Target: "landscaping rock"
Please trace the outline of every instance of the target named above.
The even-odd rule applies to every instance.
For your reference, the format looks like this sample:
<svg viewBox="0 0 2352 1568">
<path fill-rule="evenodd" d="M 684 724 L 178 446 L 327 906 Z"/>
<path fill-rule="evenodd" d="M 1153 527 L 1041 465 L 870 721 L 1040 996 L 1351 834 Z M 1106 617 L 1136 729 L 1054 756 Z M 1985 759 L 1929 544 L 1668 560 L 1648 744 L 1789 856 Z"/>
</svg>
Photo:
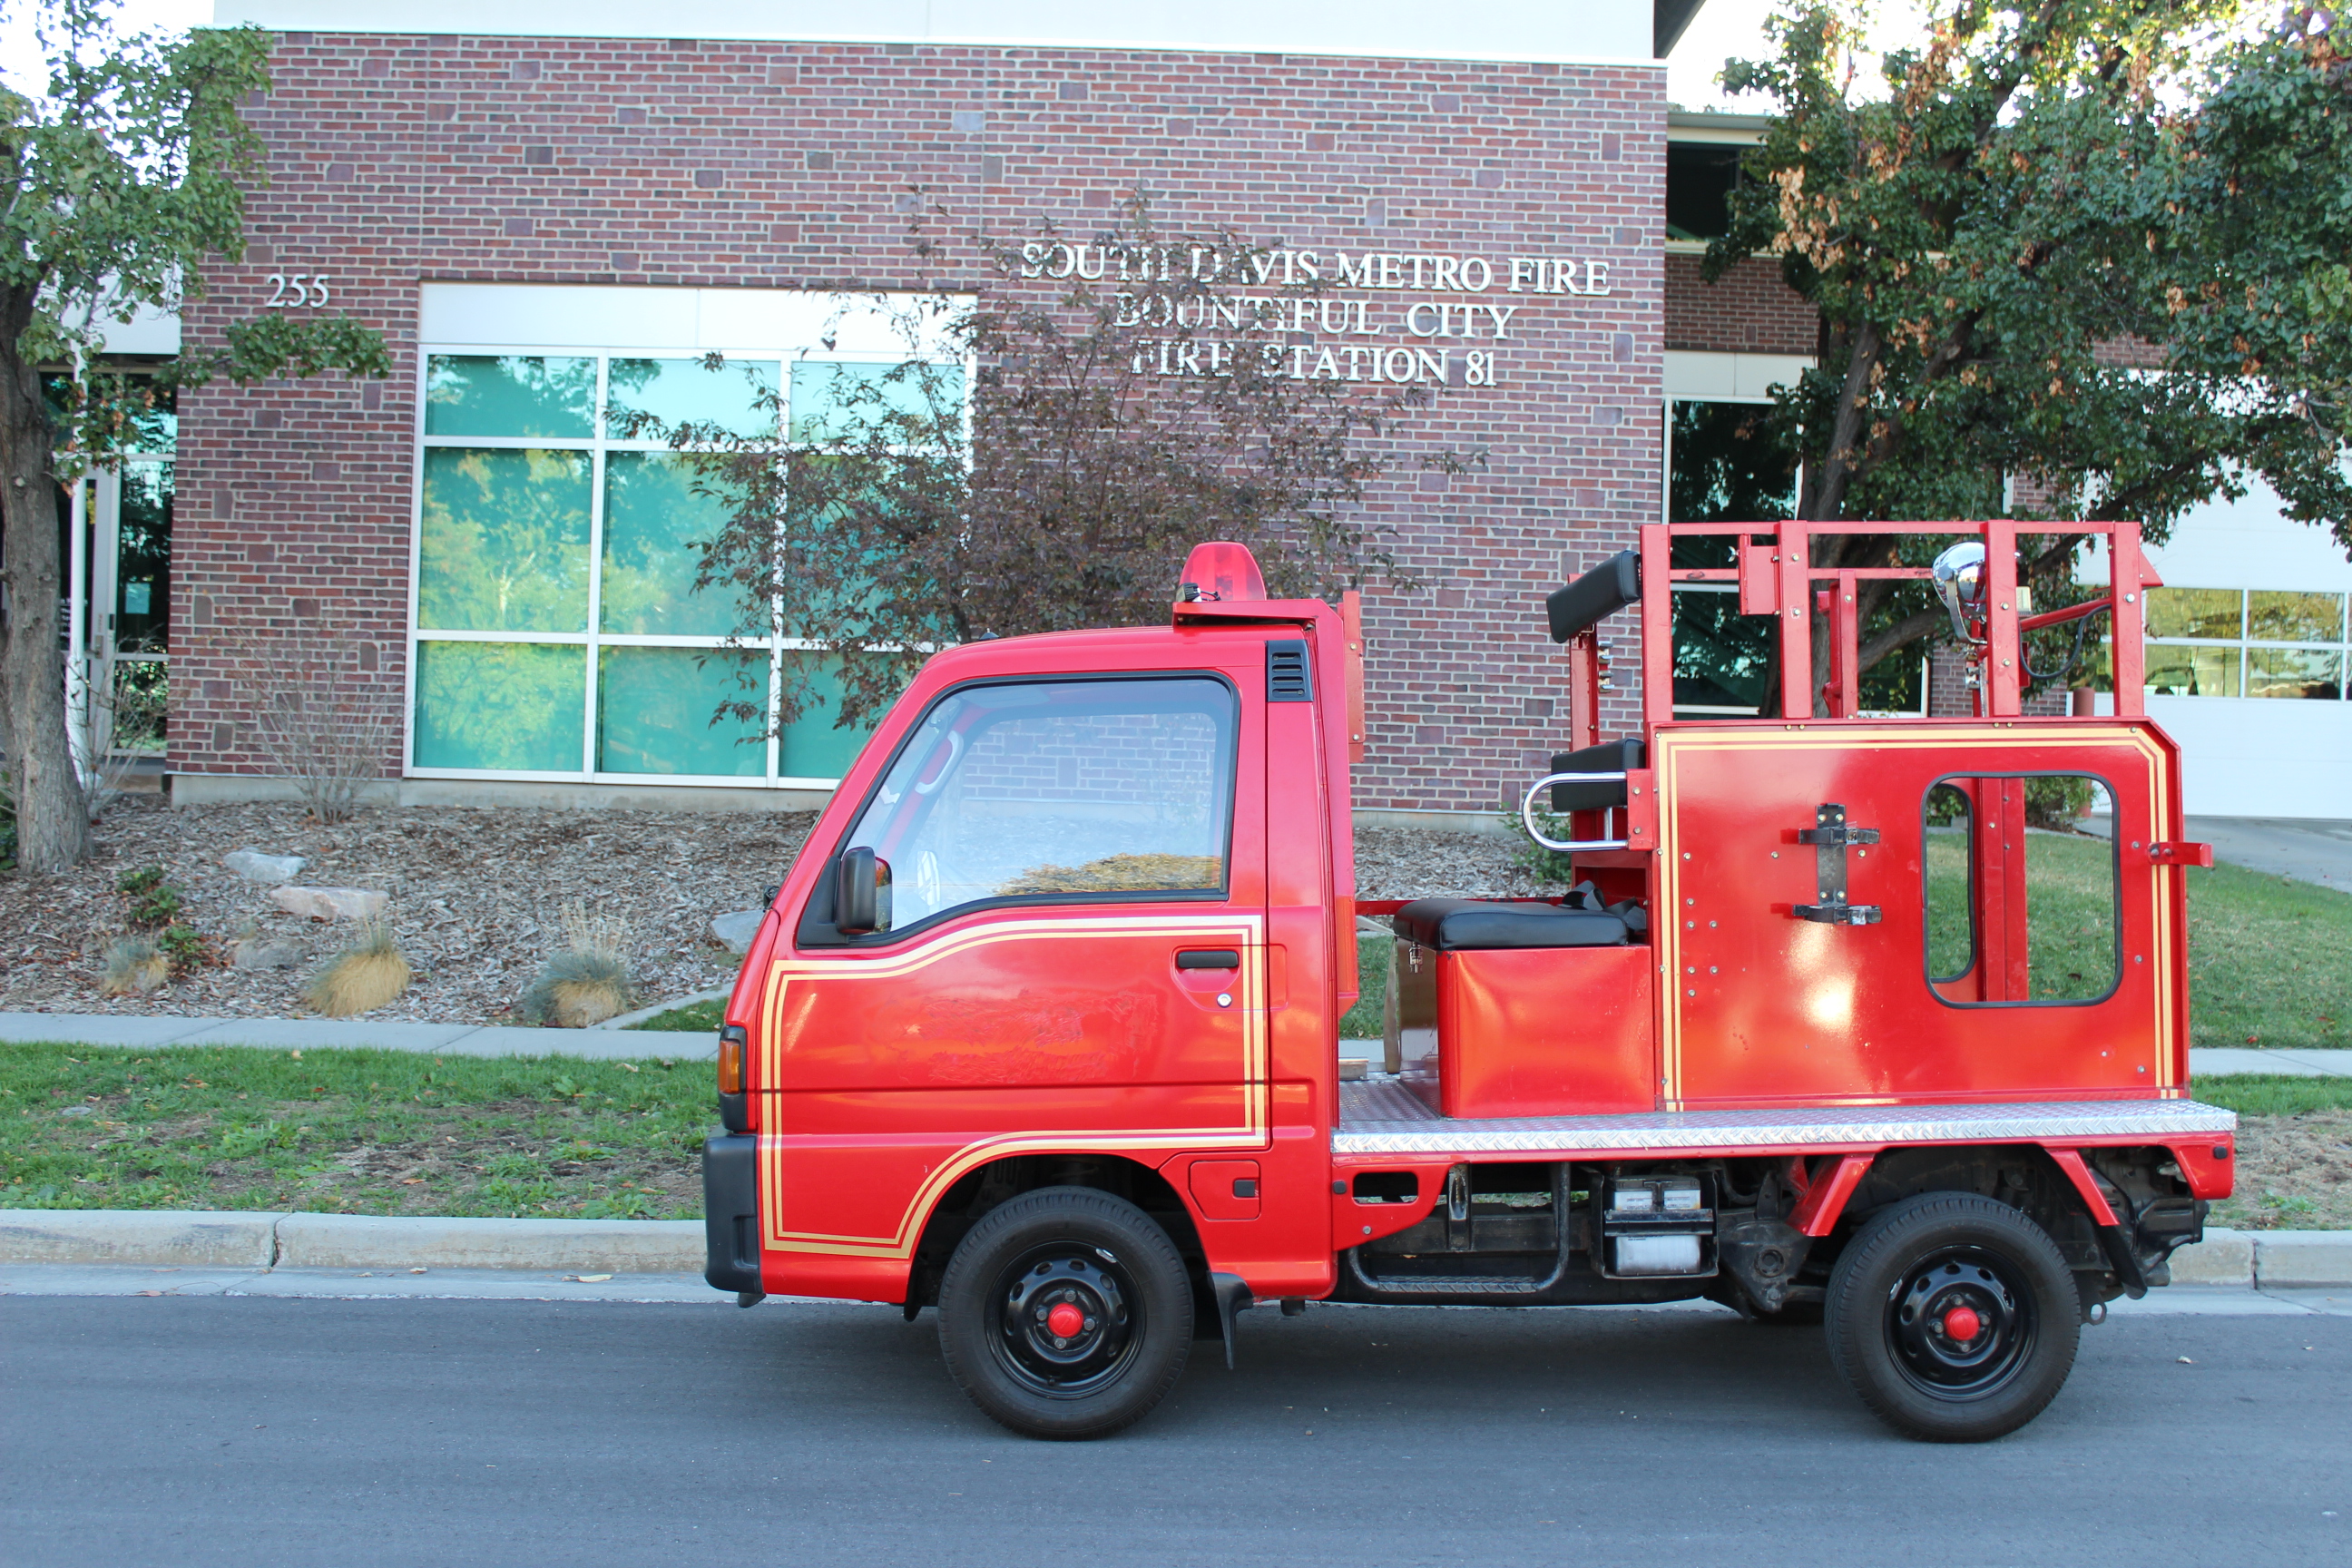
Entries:
<svg viewBox="0 0 2352 1568">
<path fill-rule="evenodd" d="M 222 864 L 244 879 L 258 883 L 289 883 L 308 863 L 304 858 L 293 856 L 273 856 L 250 847 L 233 851 L 222 857 Z"/>
<path fill-rule="evenodd" d="M 295 915 L 319 919 L 346 918 L 354 920 L 383 913 L 388 904 L 388 894 L 379 890 L 355 889 L 284 886 L 274 889 L 270 896 L 277 906 Z"/>
<path fill-rule="evenodd" d="M 717 917 L 711 921 L 711 931 L 719 941 L 739 956 L 746 953 L 767 912 L 763 908 L 727 913 Z"/>
<path fill-rule="evenodd" d="M 241 970 L 284 970 L 295 968 L 302 963 L 305 954 L 300 947 L 289 942 L 265 942 L 256 940 L 236 942 L 232 951 L 232 967 Z"/>
</svg>

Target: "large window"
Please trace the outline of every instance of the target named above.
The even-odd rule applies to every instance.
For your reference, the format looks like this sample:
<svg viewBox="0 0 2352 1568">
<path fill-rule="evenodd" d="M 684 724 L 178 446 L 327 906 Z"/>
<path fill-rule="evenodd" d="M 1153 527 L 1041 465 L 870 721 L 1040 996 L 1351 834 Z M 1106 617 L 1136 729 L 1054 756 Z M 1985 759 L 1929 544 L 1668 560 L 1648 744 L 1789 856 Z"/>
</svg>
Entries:
<svg viewBox="0 0 2352 1568">
<path fill-rule="evenodd" d="M 1678 398 L 1668 406 L 1667 521 L 1773 521 L 1795 515 L 1798 477 L 1797 456 L 1768 428 L 1769 404 Z M 1673 595 L 1675 716 L 1753 716 L 1773 701 L 1770 620 L 1739 615 L 1736 588 L 1731 584 L 1678 584 Z M 1674 564 L 1687 567 L 1727 566 L 1736 563 L 1735 542 L 1725 538 L 1679 538 L 1674 544 Z"/>
<path fill-rule="evenodd" d="M 2342 700 L 2346 697 L 2347 647 L 2345 594 L 2158 586 L 2147 592 L 2145 684 L 2151 695 Z"/>
<path fill-rule="evenodd" d="M 688 465 L 632 417 L 717 424 L 746 436 L 821 437 L 844 385 L 880 366 L 791 351 L 466 349 L 425 353 L 416 525 L 410 772 L 419 774 L 817 785 L 836 782 L 866 738 L 865 731 L 838 729 L 837 683 L 826 667 L 811 668 L 816 700 L 777 736 L 761 717 L 717 716 L 730 704 L 768 714 L 785 665 L 818 658 L 802 640 L 770 635 L 765 610 L 725 586 L 696 591 L 702 545 L 726 525 L 723 504 L 698 489 Z"/>
<path fill-rule="evenodd" d="M 1226 888 L 1236 707 L 1231 688 L 1211 678 L 984 684 L 942 697 L 908 742 L 845 845 L 871 848 L 890 869 L 892 929 L 904 929 L 958 908 L 1000 899 L 1109 900 L 1218 896 Z"/>
</svg>

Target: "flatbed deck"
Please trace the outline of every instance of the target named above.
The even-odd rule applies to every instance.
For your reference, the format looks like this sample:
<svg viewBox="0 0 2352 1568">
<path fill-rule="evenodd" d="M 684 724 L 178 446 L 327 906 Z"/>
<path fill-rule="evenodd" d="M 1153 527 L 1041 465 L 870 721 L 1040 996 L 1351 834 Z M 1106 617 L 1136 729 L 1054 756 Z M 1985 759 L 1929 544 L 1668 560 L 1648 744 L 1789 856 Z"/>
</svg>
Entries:
<svg viewBox="0 0 2352 1568">
<path fill-rule="evenodd" d="M 2013 1142 L 2163 1143 L 2235 1131 L 2235 1112 L 2188 1100 L 1864 1105 L 1470 1120 L 1445 1118 L 1394 1078 L 1342 1082 L 1333 1153 L 1340 1157 L 1523 1155 L 1532 1159 L 1621 1158 L 1632 1151 L 1662 1158 L 1700 1155 L 1858 1152 L 1907 1144 L 1978 1144 Z"/>
</svg>

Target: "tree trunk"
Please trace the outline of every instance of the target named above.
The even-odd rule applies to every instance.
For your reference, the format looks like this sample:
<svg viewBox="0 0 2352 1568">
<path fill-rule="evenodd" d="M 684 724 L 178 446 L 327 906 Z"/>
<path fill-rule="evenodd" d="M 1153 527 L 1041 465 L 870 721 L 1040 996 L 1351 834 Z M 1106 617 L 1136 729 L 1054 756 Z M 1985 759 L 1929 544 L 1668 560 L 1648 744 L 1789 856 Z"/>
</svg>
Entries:
<svg viewBox="0 0 2352 1568">
<path fill-rule="evenodd" d="M 0 289 L 0 512 L 5 514 L 5 545 L 0 547 L 0 580 L 8 591 L 5 629 L 0 631 L 0 688 L 9 707 L 6 729 L 14 744 L 7 761 L 14 788 L 19 869 L 36 873 L 60 873 L 87 858 L 89 847 L 85 796 L 71 755 L 65 705 L 57 507 L 52 472 L 55 439 L 36 366 L 24 362 L 17 346 L 33 311 L 29 290 Z"/>
</svg>

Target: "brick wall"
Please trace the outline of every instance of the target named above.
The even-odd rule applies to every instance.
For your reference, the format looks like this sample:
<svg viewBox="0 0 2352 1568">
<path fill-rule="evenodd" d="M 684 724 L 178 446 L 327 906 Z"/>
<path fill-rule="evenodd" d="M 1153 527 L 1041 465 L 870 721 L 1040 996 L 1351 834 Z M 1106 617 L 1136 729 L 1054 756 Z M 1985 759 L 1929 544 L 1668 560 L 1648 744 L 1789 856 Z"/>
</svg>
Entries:
<svg viewBox="0 0 2352 1568">
<path fill-rule="evenodd" d="M 1818 318 L 1812 308 L 1781 280 L 1778 260 L 1755 256 L 1739 262 L 1713 285 L 1702 278 L 1702 257 L 1679 252 L 1664 258 L 1665 349 L 1677 350 L 1811 355 L 1816 351 Z"/>
<path fill-rule="evenodd" d="M 1314 248 L 1593 258 L 1611 268 L 1608 297 L 1482 295 L 1517 304 L 1503 386 L 1447 391 L 1394 442 L 1399 469 L 1370 502 L 1420 588 L 1369 595 L 1370 758 L 1356 775 L 1362 805 L 1485 810 L 1560 742 L 1564 667 L 1540 632 L 1539 597 L 1560 579 L 1630 542 L 1639 521 L 1654 517 L 1662 357 L 1663 72 L 1637 68 L 1416 63 L 1298 57 L 732 42 L 290 35 L 279 40 L 273 92 L 248 111 L 269 149 L 269 185 L 251 197 L 246 261 L 207 272 L 211 296 L 184 315 L 194 343 L 261 307 L 270 272 L 329 272 L 337 306 L 383 330 L 399 363 L 394 381 L 205 388 L 183 400 L 174 571 L 175 772 L 248 772 L 257 764 L 228 666 L 224 627 L 317 598 L 373 641 L 387 689 L 402 684 L 415 460 L 417 287 L 423 280 L 807 289 L 981 283 L 972 258 L 954 252 L 920 277 L 904 242 L 917 186 L 956 231 L 1017 235 L 1043 220 L 1090 233 L 1135 186 L 1150 190 L 1163 228 L 1231 227 L 1255 241 Z M 1486 466 L 1465 478 L 1417 472 L 1417 450 L 1482 448 Z M 1634 722 L 1633 661 L 1623 658 L 1613 726 Z"/>
</svg>

